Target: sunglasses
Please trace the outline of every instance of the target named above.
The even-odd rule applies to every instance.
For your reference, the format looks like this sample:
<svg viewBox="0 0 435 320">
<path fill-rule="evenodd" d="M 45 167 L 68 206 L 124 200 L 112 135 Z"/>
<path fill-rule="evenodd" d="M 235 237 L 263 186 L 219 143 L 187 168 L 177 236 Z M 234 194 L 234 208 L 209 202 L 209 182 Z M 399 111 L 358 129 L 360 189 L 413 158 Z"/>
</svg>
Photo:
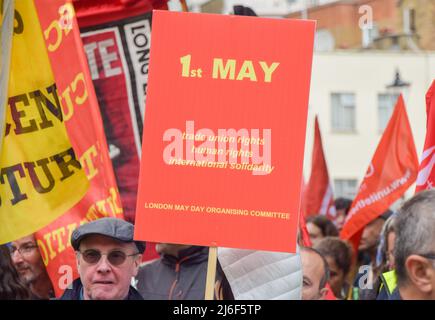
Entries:
<svg viewBox="0 0 435 320">
<path fill-rule="evenodd" d="M 90 249 L 83 251 L 84 252 L 79 251 L 83 258 L 83 260 L 89 264 L 94 264 L 98 263 L 103 255 L 106 255 L 108 260 L 110 264 L 114 266 L 118 266 L 124 263 L 127 258 L 127 257 L 134 256 L 138 255 L 140 253 L 136 253 L 128 255 L 124 252 L 119 250 L 115 250 L 110 252 L 106 254 L 102 254 L 99 250 L 91 249 Z"/>
</svg>

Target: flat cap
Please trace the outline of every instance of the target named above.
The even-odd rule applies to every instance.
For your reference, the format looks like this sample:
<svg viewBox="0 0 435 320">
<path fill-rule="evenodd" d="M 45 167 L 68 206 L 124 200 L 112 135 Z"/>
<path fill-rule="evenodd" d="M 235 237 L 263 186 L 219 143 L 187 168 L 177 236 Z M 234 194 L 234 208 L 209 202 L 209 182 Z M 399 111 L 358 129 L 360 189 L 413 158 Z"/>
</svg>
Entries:
<svg viewBox="0 0 435 320">
<path fill-rule="evenodd" d="M 133 240 L 134 232 L 134 226 L 130 223 L 121 219 L 113 218 L 102 218 L 97 220 L 84 224 L 75 229 L 71 236 L 71 244 L 73 248 L 77 251 L 79 249 L 80 243 L 84 238 L 90 235 L 101 235 L 109 237 L 119 241 L 127 243 L 134 242 L 138 249 L 139 253 L 143 253 L 145 250 L 145 243 L 141 241 L 137 241 Z"/>
</svg>

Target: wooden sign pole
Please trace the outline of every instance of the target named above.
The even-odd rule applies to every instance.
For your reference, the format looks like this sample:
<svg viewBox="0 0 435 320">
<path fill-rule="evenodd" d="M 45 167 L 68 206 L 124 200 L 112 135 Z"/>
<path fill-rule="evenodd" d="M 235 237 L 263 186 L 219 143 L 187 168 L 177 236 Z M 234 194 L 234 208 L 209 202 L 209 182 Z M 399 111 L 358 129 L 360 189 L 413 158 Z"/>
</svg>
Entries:
<svg viewBox="0 0 435 320">
<path fill-rule="evenodd" d="M 182 9 L 183 12 L 189 12 L 187 5 L 185 0 L 180 0 L 180 2 Z"/>
<path fill-rule="evenodd" d="M 205 300 L 214 300 L 214 290 L 216 274 L 217 258 L 217 247 L 209 247 L 209 254 L 207 270 L 206 284 L 205 295 Z"/>
</svg>

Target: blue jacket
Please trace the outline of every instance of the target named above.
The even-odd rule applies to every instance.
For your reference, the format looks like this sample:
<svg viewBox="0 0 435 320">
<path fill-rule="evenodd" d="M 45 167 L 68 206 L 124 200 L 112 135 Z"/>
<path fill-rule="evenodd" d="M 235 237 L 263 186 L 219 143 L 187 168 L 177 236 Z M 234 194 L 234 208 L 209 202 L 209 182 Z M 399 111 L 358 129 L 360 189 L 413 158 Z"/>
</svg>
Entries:
<svg viewBox="0 0 435 320">
<path fill-rule="evenodd" d="M 400 293 L 397 287 L 390 296 L 388 300 L 403 300 L 400 295 Z"/>
</svg>

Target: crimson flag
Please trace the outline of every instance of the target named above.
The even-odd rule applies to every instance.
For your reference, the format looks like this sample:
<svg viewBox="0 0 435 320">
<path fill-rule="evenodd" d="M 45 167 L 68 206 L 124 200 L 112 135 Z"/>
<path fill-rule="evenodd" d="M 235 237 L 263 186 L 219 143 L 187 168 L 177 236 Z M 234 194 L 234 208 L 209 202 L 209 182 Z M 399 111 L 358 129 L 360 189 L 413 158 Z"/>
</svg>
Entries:
<svg viewBox="0 0 435 320">
<path fill-rule="evenodd" d="M 434 188 L 435 178 L 435 172 L 434 168 L 435 160 L 435 81 L 433 81 L 431 86 L 428 91 L 426 95 L 427 128 L 424 150 L 422 156 L 418 175 L 416 183 L 416 192 L 427 189 L 431 189 Z"/>
<path fill-rule="evenodd" d="M 306 225 L 305 218 L 306 213 L 305 210 L 306 207 L 305 200 L 306 185 L 303 177 L 302 179 L 302 184 L 301 191 L 302 189 L 301 196 L 301 201 L 299 213 L 299 224 L 301 240 L 303 246 L 307 247 L 311 247 L 312 245 Z"/>
<path fill-rule="evenodd" d="M 418 168 L 418 161 L 411 129 L 402 96 L 400 95 L 396 104 L 394 112 L 380 141 L 362 183 L 349 211 L 346 221 L 340 234 L 340 238 L 350 240 L 357 252 L 362 233 L 365 226 L 388 209 L 390 205 L 402 196 L 402 195 L 416 179 Z"/>
<path fill-rule="evenodd" d="M 326 161 L 324 154 L 320 130 L 317 115 L 315 121 L 314 141 L 312 154 L 311 173 L 310 178 L 304 194 L 305 206 L 305 215 L 314 215 L 318 214 L 325 215 L 333 221 L 335 217 L 335 210 L 333 198 L 333 193 L 329 177 Z"/>
</svg>

